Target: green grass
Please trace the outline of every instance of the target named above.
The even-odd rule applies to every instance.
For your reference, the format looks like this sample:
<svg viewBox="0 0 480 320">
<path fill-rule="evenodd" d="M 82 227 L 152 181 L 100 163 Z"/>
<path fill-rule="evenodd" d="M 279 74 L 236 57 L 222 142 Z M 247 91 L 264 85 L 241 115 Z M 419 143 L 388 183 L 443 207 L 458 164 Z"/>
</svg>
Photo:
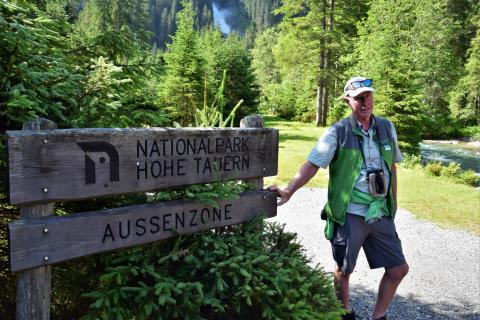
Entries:
<svg viewBox="0 0 480 320">
<path fill-rule="evenodd" d="M 480 191 L 474 188 L 457 183 L 450 179 L 443 177 L 436 177 L 430 176 L 421 169 L 406 169 L 399 166 L 398 171 L 398 196 L 399 206 L 410 211 L 418 218 L 434 222 L 443 227 L 455 228 L 465 230 L 480 236 Z M 285 186 L 295 174 L 304 161 L 320 135 L 324 132 L 325 128 L 318 128 L 311 124 L 281 120 L 273 117 L 266 117 L 266 126 L 278 128 L 280 132 L 279 159 L 279 175 L 265 179 L 265 185 L 277 184 Z M 320 169 L 319 173 L 308 183 L 306 187 L 327 187 L 327 170 Z"/>
<path fill-rule="evenodd" d="M 274 177 L 265 178 L 265 185 L 287 185 L 290 180 L 296 173 L 299 168 L 305 161 L 310 151 L 320 136 L 325 130 L 325 128 L 318 128 L 312 122 L 311 124 L 299 122 L 281 120 L 271 117 L 265 117 L 267 127 L 273 127 L 279 129 L 280 133 L 279 154 L 279 174 Z M 320 169 L 316 176 L 305 186 L 310 187 L 327 187 L 327 177 L 328 171 L 324 169 Z"/>
<path fill-rule="evenodd" d="M 408 210 L 415 214 L 419 218 L 435 222 L 444 227 L 451 227 L 470 231 L 477 235 L 480 235 L 480 191 L 474 188 L 463 184 L 457 183 L 446 177 L 439 177 L 428 175 L 424 170 L 418 169 L 406 169 L 400 167 L 398 175 L 399 185 L 398 198 L 399 206 Z"/>
</svg>

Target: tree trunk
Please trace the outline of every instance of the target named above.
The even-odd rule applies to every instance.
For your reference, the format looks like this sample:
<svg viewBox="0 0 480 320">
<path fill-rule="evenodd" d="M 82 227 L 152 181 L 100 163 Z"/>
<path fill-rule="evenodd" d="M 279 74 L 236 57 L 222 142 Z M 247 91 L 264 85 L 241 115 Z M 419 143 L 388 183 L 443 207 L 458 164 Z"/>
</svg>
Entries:
<svg viewBox="0 0 480 320">
<path fill-rule="evenodd" d="M 322 83 L 320 77 L 317 83 L 317 87 L 316 106 L 316 125 L 317 127 L 321 125 L 322 105 L 321 106 L 323 94 L 323 89 Z"/>
<path fill-rule="evenodd" d="M 326 127 L 327 123 L 329 104 L 329 87 L 327 79 L 327 73 L 330 69 L 332 64 L 333 54 L 332 48 L 331 46 L 333 34 L 332 33 L 334 18 L 333 14 L 334 12 L 334 0 L 329 0 L 329 10 L 328 31 L 328 35 L 327 39 L 326 44 L 329 48 L 325 48 L 325 57 L 324 66 L 325 70 L 324 77 L 324 84 L 325 86 L 323 91 L 322 104 L 322 108 L 321 125 Z"/>
<path fill-rule="evenodd" d="M 326 20 L 326 0 L 322 0 L 322 10 L 323 12 L 321 22 L 321 27 L 322 33 L 320 39 L 320 57 L 319 74 L 317 82 L 316 112 L 316 126 L 324 125 L 322 117 L 323 117 L 324 99 L 325 91 L 326 87 L 325 74 L 326 50 L 325 46 Z"/>
</svg>

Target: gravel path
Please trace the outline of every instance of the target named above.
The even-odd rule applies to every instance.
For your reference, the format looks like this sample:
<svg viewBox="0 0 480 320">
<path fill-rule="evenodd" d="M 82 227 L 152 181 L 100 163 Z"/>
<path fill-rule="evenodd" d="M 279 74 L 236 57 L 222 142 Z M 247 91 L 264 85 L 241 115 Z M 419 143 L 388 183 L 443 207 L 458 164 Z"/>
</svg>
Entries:
<svg viewBox="0 0 480 320">
<path fill-rule="evenodd" d="M 406 210 L 399 209 L 396 218 L 397 231 L 402 241 L 404 253 L 410 266 L 410 272 L 401 284 L 388 312 L 388 319 L 410 320 L 417 319 L 480 319 L 480 237 L 462 231 L 443 229 L 431 223 L 418 220 Z M 326 200 L 326 189 L 315 189 L 303 188 L 296 193 L 288 203 L 280 207 L 277 216 L 268 220 L 286 224 L 286 230 L 298 233 L 298 238 L 306 250 L 307 255 L 311 257 L 313 265 L 318 263 L 328 271 L 333 270 L 334 263 L 331 254 L 330 244 L 323 236 L 324 221 L 319 218 L 320 210 Z M 367 319 L 373 306 L 379 281 L 383 273 L 383 269 L 370 270 L 363 252 L 361 252 L 354 272 L 351 277 L 351 305 L 356 311 L 360 319 Z"/>
</svg>

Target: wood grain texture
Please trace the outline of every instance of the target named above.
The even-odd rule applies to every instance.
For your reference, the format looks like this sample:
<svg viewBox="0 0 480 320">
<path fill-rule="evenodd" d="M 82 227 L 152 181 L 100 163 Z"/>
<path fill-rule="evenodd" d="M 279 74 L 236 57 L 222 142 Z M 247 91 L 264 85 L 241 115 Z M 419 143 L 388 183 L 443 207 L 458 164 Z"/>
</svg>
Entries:
<svg viewBox="0 0 480 320">
<path fill-rule="evenodd" d="M 241 119 L 240 126 L 242 128 L 263 128 L 264 126 L 263 116 L 259 114 L 252 114 L 254 115 L 249 115 Z"/>
<path fill-rule="evenodd" d="M 43 266 L 28 270 L 19 273 L 17 280 L 16 314 L 16 320 L 29 320 L 33 319 L 46 320 L 50 319 L 51 282 L 51 266 Z"/>
<path fill-rule="evenodd" d="M 56 123 L 50 120 L 43 118 L 38 118 L 27 122 L 23 124 L 22 129 L 25 130 L 41 131 L 42 130 L 50 130 L 57 129 L 57 126 L 58 127 Z"/>
<path fill-rule="evenodd" d="M 220 201 L 218 209 L 188 200 L 180 201 L 171 201 L 153 204 L 139 205 L 93 212 L 80 213 L 67 216 L 20 220 L 9 223 L 10 265 L 10 270 L 15 271 L 55 263 L 82 256 L 156 241 L 176 236 L 244 222 L 259 214 L 263 214 L 267 217 L 275 216 L 277 208 L 276 201 L 276 193 L 269 191 L 254 191 L 241 194 L 240 199 Z"/>
<path fill-rule="evenodd" d="M 278 167 L 278 129 L 254 129 L 250 128 L 238 129 L 206 129 L 190 128 L 176 129 L 152 128 L 150 129 L 71 129 L 44 131 L 7 131 L 9 171 L 9 195 L 11 204 L 21 204 L 51 201 L 66 201 L 165 189 L 169 187 L 205 183 L 221 180 L 252 178 L 276 175 Z"/>
<path fill-rule="evenodd" d="M 245 117 L 241 119 L 240 126 L 242 128 L 263 128 L 264 125 L 263 116 L 258 114 L 253 114 L 255 115 L 250 115 Z M 264 183 L 263 178 L 254 178 L 250 179 L 245 179 L 244 182 L 253 184 L 256 190 L 260 190 L 263 189 Z"/>
<path fill-rule="evenodd" d="M 19 273 L 17 279 L 16 312 L 16 320 L 26 320 L 35 319 L 46 320 L 50 319 L 51 282 L 51 266 L 43 266 L 37 268 L 26 270 Z M 53 215 L 54 203 L 43 203 L 43 204 L 20 206 L 20 216 L 23 221 L 28 221 L 35 218 L 48 217 Z M 57 124 L 47 119 L 39 118 L 23 124 L 23 129 L 35 131 L 44 130 L 52 130 L 57 128 Z"/>
</svg>

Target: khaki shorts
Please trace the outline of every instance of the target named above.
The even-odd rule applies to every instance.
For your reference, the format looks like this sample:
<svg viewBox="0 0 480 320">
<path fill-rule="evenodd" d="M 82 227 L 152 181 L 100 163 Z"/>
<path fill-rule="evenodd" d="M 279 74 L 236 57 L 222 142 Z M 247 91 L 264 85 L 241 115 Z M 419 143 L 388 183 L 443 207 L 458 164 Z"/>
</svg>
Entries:
<svg viewBox="0 0 480 320">
<path fill-rule="evenodd" d="M 365 218 L 361 216 L 347 213 L 345 217 L 345 221 L 344 225 L 335 224 L 334 236 L 331 241 L 333 257 L 341 271 L 345 273 L 352 273 L 355 267 L 359 252 L 362 246 L 371 269 L 378 268 L 388 268 L 404 264 L 406 261 L 402 251 L 401 242 L 396 232 L 395 225 L 392 218 L 388 217 L 384 217 L 380 220 L 369 224 L 365 224 Z"/>
</svg>

